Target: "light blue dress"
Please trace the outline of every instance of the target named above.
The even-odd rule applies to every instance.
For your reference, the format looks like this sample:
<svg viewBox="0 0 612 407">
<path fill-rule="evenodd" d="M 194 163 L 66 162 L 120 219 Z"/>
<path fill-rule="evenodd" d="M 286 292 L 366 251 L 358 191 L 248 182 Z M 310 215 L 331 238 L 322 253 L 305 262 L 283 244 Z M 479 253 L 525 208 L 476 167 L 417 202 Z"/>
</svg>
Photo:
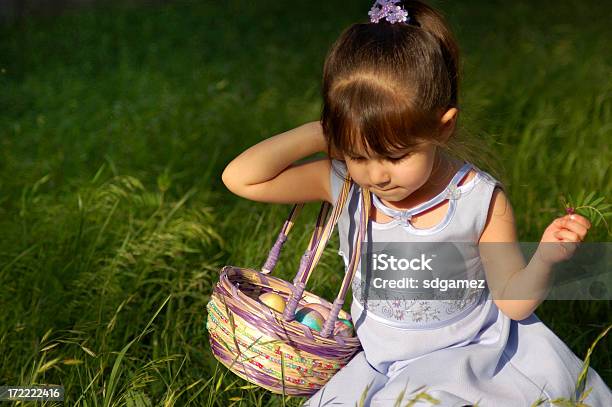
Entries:
<svg viewBox="0 0 612 407">
<path fill-rule="evenodd" d="M 522 321 L 514 321 L 500 311 L 493 301 L 488 288 L 468 290 L 464 298 L 451 300 L 375 300 L 364 298 L 360 264 L 352 284 L 351 315 L 363 349 L 321 389 L 306 401 L 304 406 L 358 406 L 364 391 L 368 385 L 364 406 L 393 406 L 400 396 L 402 406 L 422 391 L 439 400 L 438 407 L 454 407 L 470 405 L 505 407 L 530 406 L 539 398 L 551 400 L 560 397 L 570 398 L 575 393 L 575 385 L 582 368 L 582 361 L 534 314 Z M 407 211 L 399 212 L 387 207 L 372 194 L 372 202 L 381 211 L 395 218 L 404 217 L 384 224 L 369 220 L 366 242 L 478 242 L 484 227 L 493 191 L 500 183 L 489 174 L 465 162 L 446 189 L 433 199 Z M 359 224 L 360 189 L 353 185 L 346 205 L 337 223 L 340 245 L 339 253 L 347 266 L 352 252 L 350 245 Z M 585 389 L 594 388 L 584 402 L 594 407 L 612 406 L 612 392 L 595 370 L 589 367 Z M 446 200 L 450 201 L 447 214 L 439 224 L 429 229 L 417 229 L 409 223 L 410 217 Z M 331 183 L 335 204 L 347 170 L 344 161 L 332 160 Z M 483 272 L 478 251 L 466 249 L 463 255 L 468 274 Z M 477 173 L 471 180 L 461 183 L 472 168 Z M 418 406 L 434 405 L 424 399 L 413 405 Z M 542 406 L 553 406 L 546 401 Z"/>
</svg>

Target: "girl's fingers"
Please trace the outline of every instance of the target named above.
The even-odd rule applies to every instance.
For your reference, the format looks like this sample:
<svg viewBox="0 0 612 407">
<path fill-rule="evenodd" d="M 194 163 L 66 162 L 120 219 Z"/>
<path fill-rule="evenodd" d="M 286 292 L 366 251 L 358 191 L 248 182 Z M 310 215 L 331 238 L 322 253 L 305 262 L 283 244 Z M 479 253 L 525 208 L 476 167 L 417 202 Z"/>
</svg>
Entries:
<svg viewBox="0 0 612 407">
<path fill-rule="evenodd" d="M 580 240 L 584 239 L 588 231 L 591 226 L 590 222 L 585 217 L 576 214 L 572 214 L 557 218 L 553 223 L 558 227 L 562 229 L 566 229 L 577 234 L 579 236 Z"/>
<path fill-rule="evenodd" d="M 585 237 L 588 231 L 588 227 L 581 223 L 575 220 L 572 220 L 568 219 L 563 221 L 560 225 L 564 228 L 565 228 L 575 233 L 579 236 L 580 236 L 581 240 Z"/>
<path fill-rule="evenodd" d="M 582 240 L 578 234 L 569 230 L 565 229 L 563 229 L 558 231 L 554 232 L 554 236 L 558 239 L 563 241 L 572 242 L 577 242 Z"/>
<path fill-rule="evenodd" d="M 591 224 L 589 220 L 583 216 L 581 215 L 575 214 L 569 215 L 569 217 L 570 221 L 574 221 L 582 225 L 587 229 L 591 228 Z"/>
</svg>

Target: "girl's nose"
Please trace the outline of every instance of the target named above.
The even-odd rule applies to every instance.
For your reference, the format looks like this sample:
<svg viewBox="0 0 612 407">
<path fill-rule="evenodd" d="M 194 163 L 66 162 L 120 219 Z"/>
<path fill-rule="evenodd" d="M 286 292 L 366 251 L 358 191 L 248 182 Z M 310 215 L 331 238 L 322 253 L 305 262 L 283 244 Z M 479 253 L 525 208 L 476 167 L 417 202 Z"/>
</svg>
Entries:
<svg viewBox="0 0 612 407">
<path fill-rule="evenodd" d="M 390 182 L 389 176 L 387 172 L 381 164 L 377 163 L 372 163 L 369 169 L 371 184 L 379 188 L 385 188 Z"/>
</svg>

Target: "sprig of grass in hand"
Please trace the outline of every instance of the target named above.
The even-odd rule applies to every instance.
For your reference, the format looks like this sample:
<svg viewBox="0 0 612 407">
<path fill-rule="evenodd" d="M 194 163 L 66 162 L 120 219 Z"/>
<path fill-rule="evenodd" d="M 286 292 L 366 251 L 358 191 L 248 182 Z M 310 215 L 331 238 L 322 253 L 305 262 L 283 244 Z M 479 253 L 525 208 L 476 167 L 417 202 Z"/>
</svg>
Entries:
<svg viewBox="0 0 612 407">
<path fill-rule="evenodd" d="M 585 196 L 585 191 L 582 189 L 576 199 L 573 198 L 571 194 L 568 194 L 568 201 L 562 198 L 566 213 L 571 214 L 577 213 L 587 218 L 593 226 L 598 226 L 602 221 L 604 224 L 609 235 L 610 231 L 608 223 L 606 219 L 612 217 L 611 204 L 604 202 L 605 197 L 596 197 L 594 191 Z"/>
</svg>

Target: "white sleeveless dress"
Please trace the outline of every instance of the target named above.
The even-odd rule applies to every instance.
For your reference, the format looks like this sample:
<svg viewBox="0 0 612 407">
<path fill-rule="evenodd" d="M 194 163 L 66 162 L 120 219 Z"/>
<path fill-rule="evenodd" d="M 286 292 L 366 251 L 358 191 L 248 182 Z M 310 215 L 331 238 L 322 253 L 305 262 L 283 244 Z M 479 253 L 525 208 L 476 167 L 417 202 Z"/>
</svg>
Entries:
<svg viewBox="0 0 612 407">
<path fill-rule="evenodd" d="M 570 398 L 574 395 L 576 382 L 582 367 L 582 361 L 533 313 L 524 320 L 514 321 L 500 311 L 493 301 L 488 288 L 468 290 L 464 298 L 451 300 L 373 300 L 364 295 L 360 285 L 362 278 L 359 265 L 352 286 L 353 295 L 351 315 L 363 349 L 321 389 L 306 401 L 304 406 L 358 406 L 368 385 L 364 406 L 393 406 L 403 392 L 400 405 L 404 405 L 422 391 L 439 400 L 438 407 L 457 407 L 470 405 L 504 407 L 530 406 L 539 398 L 550 400 L 560 397 Z M 500 183 L 491 175 L 466 162 L 442 193 L 430 200 L 404 213 L 405 220 L 396 219 L 383 224 L 369 220 L 365 242 L 471 242 L 462 253 L 468 273 L 474 275 L 483 272 L 478 251 L 469 249 L 476 246 L 484 227 L 493 191 Z M 340 245 L 339 253 L 347 266 L 352 253 L 350 245 L 359 226 L 360 188 L 352 185 L 347 203 L 337 223 Z M 594 388 L 584 402 L 595 407 L 612 405 L 612 392 L 595 370 L 589 367 L 585 389 Z M 437 225 L 428 229 L 415 229 L 408 220 L 411 216 L 436 205 L 446 199 L 450 200 L 446 217 Z M 347 170 L 344 161 L 332 160 L 331 186 L 335 204 Z M 386 207 L 372 194 L 372 201 L 381 212 L 400 214 Z M 471 180 L 458 185 L 472 167 L 477 173 Z M 424 399 L 413 405 L 418 406 L 433 405 Z M 553 406 L 546 401 L 542 406 Z"/>
</svg>

